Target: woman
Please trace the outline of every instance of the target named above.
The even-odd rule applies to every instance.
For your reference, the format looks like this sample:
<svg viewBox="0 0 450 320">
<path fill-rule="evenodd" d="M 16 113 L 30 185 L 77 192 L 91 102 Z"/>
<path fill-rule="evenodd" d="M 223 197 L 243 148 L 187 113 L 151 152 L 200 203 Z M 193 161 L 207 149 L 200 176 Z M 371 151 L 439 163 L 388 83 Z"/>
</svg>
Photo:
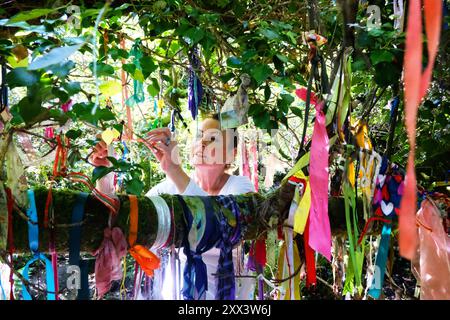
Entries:
<svg viewBox="0 0 450 320">
<path fill-rule="evenodd" d="M 190 176 L 185 173 L 179 161 L 177 142 L 171 139 L 171 134 L 168 128 L 155 129 L 149 132 L 144 143 L 152 152 L 160 163 L 161 170 L 166 174 L 167 178 L 152 188 L 146 195 L 149 196 L 163 194 L 198 195 L 204 196 L 211 195 L 236 195 L 255 191 L 254 187 L 248 177 L 231 175 L 226 172 L 236 155 L 237 151 L 237 139 L 235 130 L 221 130 L 220 123 L 216 115 L 205 119 L 200 123 L 198 133 L 191 150 L 191 164 L 196 168 Z M 208 278 L 208 288 L 206 299 L 215 299 L 215 277 L 220 249 L 214 248 L 202 255 L 204 261 L 207 266 Z M 102 141 L 95 148 L 91 161 L 94 165 L 105 165 L 107 155 L 106 144 Z M 179 258 L 184 262 L 184 255 Z"/>
</svg>

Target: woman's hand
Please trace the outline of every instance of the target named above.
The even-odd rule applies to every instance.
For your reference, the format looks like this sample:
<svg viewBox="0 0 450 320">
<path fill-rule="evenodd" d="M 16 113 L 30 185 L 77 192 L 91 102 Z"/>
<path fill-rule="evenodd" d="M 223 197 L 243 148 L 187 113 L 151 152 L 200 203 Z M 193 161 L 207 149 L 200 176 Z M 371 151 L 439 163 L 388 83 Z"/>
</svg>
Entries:
<svg viewBox="0 0 450 320">
<path fill-rule="evenodd" d="M 167 128 L 160 128 L 152 130 L 148 133 L 145 140 L 141 140 L 151 151 L 155 155 L 156 159 L 160 162 L 161 168 L 166 174 L 179 170 L 180 166 L 180 160 L 179 158 L 177 142 L 171 140 L 171 131 Z"/>
<path fill-rule="evenodd" d="M 160 163 L 161 168 L 175 185 L 180 193 L 184 192 L 190 181 L 189 177 L 181 168 L 177 142 L 171 140 L 171 131 L 167 128 L 160 128 L 150 131 L 147 135 L 147 139 L 141 140 L 152 152 Z"/>
<path fill-rule="evenodd" d="M 93 165 L 97 167 L 101 166 L 110 167 L 111 165 L 110 161 L 107 159 L 108 155 L 108 147 L 106 143 L 102 140 L 94 146 L 93 151 L 89 158 L 89 162 Z"/>
</svg>

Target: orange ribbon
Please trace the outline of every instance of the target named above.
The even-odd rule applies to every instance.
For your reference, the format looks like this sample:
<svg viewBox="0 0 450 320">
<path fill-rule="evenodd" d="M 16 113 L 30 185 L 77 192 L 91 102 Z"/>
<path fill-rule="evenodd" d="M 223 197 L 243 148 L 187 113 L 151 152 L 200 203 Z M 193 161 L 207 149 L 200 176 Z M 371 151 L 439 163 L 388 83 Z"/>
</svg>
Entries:
<svg viewBox="0 0 450 320">
<path fill-rule="evenodd" d="M 416 121 L 419 104 L 425 95 L 430 83 L 434 63 L 438 49 L 442 19 L 442 1 L 430 0 L 423 0 L 424 6 L 426 34 L 427 35 L 428 65 L 422 74 L 422 25 L 421 0 L 411 0 L 409 3 L 408 22 L 404 62 L 404 81 L 405 103 L 405 123 L 410 145 L 405 183 L 405 188 L 401 203 L 399 217 L 399 239 L 400 255 L 411 260 L 415 254 L 418 242 L 418 237 L 415 217 L 417 209 L 416 180 L 414 164 L 415 155 L 416 133 Z"/>
<path fill-rule="evenodd" d="M 160 268 L 160 260 L 155 254 L 145 247 L 141 245 L 135 244 L 137 239 L 138 227 L 138 205 L 137 196 L 133 195 L 129 195 L 130 207 L 130 224 L 128 240 L 130 247 L 129 252 L 139 265 L 144 272 L 149 276 L 153 276 L 154 270 Z"/>
</svg>

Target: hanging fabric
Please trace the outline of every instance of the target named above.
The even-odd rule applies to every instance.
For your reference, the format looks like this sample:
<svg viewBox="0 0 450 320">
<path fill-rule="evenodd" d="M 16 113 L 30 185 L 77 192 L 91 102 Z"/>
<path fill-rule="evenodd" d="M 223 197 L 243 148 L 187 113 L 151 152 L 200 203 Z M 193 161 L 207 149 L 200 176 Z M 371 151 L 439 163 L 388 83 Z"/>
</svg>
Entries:
<svg viewBox="0 0 450 320">
<path fill-rule="evenodd" d="M 80 269 L 80 289 L 78 289 L 77 300 L 89 300 L 90 295 L 89 290 L 89 284 L 88 261 L 81 259 L 80 253 L 81 241 L 81 224 L 83 220 L 86 202 L 88 197 L 87 193 L 82 192 L 78 194 L 75 204 L 72 211 L 72 216 L 71 221 L 72 225 L 69 232 L 69 265 L 74 266 L 78 266 Z"/>
<path fill-rule="evenodd" d="M 365 244 L 363 241 L 360 247 L 356 242 L 359 237 L 358 220 L 358 216 L 356 204 L 356 198 L 355 185 L 356 183 L 355 168 L 351 155 L 347 155 L 345 176 L 343 183 L 343 191 L 345 207 L 345 215 L 347 234 L 349 246 L 349 257 L 346 272 L 346 278 L 343 293 L 344 295 L 348 293 L 352 295 L 356 292 L 361 295 L 363 290 L 362 283 L 362 271 L 364 259 Z"/>
<path fill-rule="evenodd" d="M 450 240 L 445 229 L 443 227 L 443 221 L 440 211 L 431 199 L 427 198 L 422 201 L 420 210 L 418 212 L 416 217 L 419 230 L 419 252 L 412 262 L 412 270 L 420 285 L 420 300 L 450 300 Z"/>
<path fill-rule="evenodd" d="M 331 232 L 328 214 L 328 159 L 329 141 L 325 125 L 325 116 L 323 112 L 324 102 L 315 105 L 316 115 L 311 145 L 310 166 L 311 205 L 309 218 L 310 220 L 310 234 L 309 245 L 316 251 L 323 255 L 329 261 L 331 261 Z"/>
<path fill-rule="evenodd" d="M 158 269 L 160 265 L 160 261 L 158 257 L 152 252 L 142 245 L 136 244 L 138 232 L 138 220 L 139 212 L 137 196 L 133 195 L 129 195 L 130 207 L 129 234 L 128 236 L 129 250 L 128 250 L 131 255 L 136 261 L 142 269 L 148 276 L 152 277 L 155 269 Z"/>
<path fill-rule="evenodd" d="M 249 163 L 247 147 L 246 148 L 245 138 L 243 138 L 240 143 L 241 143 L 241 153 L 240 151 L 241 157 L 241 165 L 240 167 L 241 175 L 248 177 L 250 180 L 251 178 L 250 167 Z"/>
<path fill-rule="evenodd" d="M 45 263 L 46 275 L 46 282 L 47 300 L 56 300 L 55 293 L 54 273 L 51 262 L 47 257 L 39 252 L 39 240 L 38 219 L 34 191 L 32 190 L 28 190 L 27 194 L 29 202 L 29 206 L 27 210 L 27 215 L 29 219 L 28 224 L 28 231 L 29 245 L 30 249 L 33 254 L 33 258 L 30 259 L 25 266 L 22 272 L 24 279 L 28 281 L 29 279 L 29 266 L 35 262 L 40 260 Z M 22 284 L 22 295 L 24 300 L 32 300 L 31 296 L 29 293 L 25 284 Z"/>
<path fill-rule="evenodd" d="M 158 225 L 157 234 L 154 242 L 151 248 L 154 251 L 161 249 L 166 248 L 170 240 L 171 230 L 171 222 L 172 224 L 171 214 L 170 210 L 166 202 L 162 197 L 158 196 L 147 196 L 152 202 L 155 208 L 158 218 Z"/>
<path fill-rule="evenodd" d="M 417 209 L 416 178 L 414 165 L 416 137 L 416 121 L 419 104 L 424 97 L 429 86 L 432 75 L 433 66 L 438 51 L 442 21 L 442 5 L 441 1 L 429 0 L 412 0 L 407 3 L 409 8 L 404 61 L 405 122 L 410 148 L 408 159 L 405 190 L 401 205 L 399 217 L 399 241 L 400 255 L 410 260 L 413 258 L 417 248 L 418 241 L 417 228 L 415 224 L 415 216 Z M 428 64 L 422 73 L 422 39 L 423 35 L 422 28 L 422 19 L 421 4 L 424 3 L 424 19 L 426 28 L 428 56 Z"/>
<path fill-rule="evenodd" d="M 404 189 L 404 178 L 397 166 L 394 165 L 389 169 L 388 159 L 384 157 L 377 179 L 373 200 L 373 208 L 374 216 L 369 219 L 361 235 L 359 242 L 361 242 L 364 235 L 370 222 L 378 220 L 383 222 L 382 233 L 376 256 L 374 276 L 372 283 L 367 293 L 373 298 L 378 299 L 382 292 L 382 288 L 386 268 L 387 258 L 389 252 L 392 227 L 392 221 L 398 215 L 402 196 Z"/>
<path fill-rule="evenodd" d="M 252 155 L 252 168 L 251 181 L 252 181 L 255 188 L 255 192 L 258 192 L 259 188 L 258 173 L 258 166 L 259 162 L 258 153 L 257 140 L 252 140 L 251 144 L 250 145 L 250 151 Z"/>
<path fill-rule="evenodd" d="M 14 263 L 13 262 L 13 254 L 15 250 L 14 244 L 13 225 L 13 212 L 14 200 L 12 192 L 10 188 L 6 188 L 5 190 L 7 198 L 8 223 L 8 249 L 10 264 Z M 14 281 L 13 274 L 14 276 L 13 270 L 14 269 L 10 268 L 9 283 L 10 281 L 10 300 L 15 300 L 14 295 Z"/>
<path fill-rule="evenodd" d="M 296 241 L 294 241 L 294 232 L 292 228 L 297 207 L 298 202 L 294 201 L 291 204 L 288 217 L 283 224 L 288 226 L 283 228 L 283 243 L 279 253 L 277 278 L 282 279 L 291 278 L 288 280 L 283 282 L 281 285 L 284 289 L 285 294 L 279 296 L 280 300 L 301 300 L 300 289 L 300 271 L 296 276 L 292 276 L 300 266 L 300 258 Z M 304 189 L 304 184 L 300 182 L 300 183 L 296 185 L 295 192 L 297 198 L 299 198 Z"/>
<path fill-rule="evenodd" d="M 143 56 L 143 53 L 141 49 L 142 43 L 141 39 L 136 39 L 132 47 L 130 54 L 133 58 L 132 62 L 135 68 L 133 79 L 133 95 L 125 101 L 127 107 L 133 107 L 145 101 L 145 96 L 143 88 L 143 83 L 140 79 L 144 79 L 142 68 L 140 60 Z"/>
<path fill-rule="evenodd" d="M 190 59 L 189 71 L 188 90 L 188 107 L 194 120 L 196 119 L 203 95 L 203 88 L 200 80 L 197 75 L 200 71 L 200 62 L 197 47 L 193 47 Z"/>
<path fill-rule="evenodd" d="M 100 246 L 93 254 L 96 258 L 95 265 L 95 283 L 97 290 L 98 299 L 100 299 L 110 290 L 112 281 L 123 279 L 122 278 L 121 260 L 126 256 L 127 250 L 127 243 L 121 229 L 117 227 L 111 228 L 111 222 L 109 222 L 108 227 L 104 229 L 104 238 Z"/>
<path fill-rule="evenodd" d="M 186 223 L 186 230 L 188 230 L 183 241 L 184 253 L 187 259 L 184 270 L 184 280 L 182 293 L 185 300 L 204 300 L 208 289 L 207 272 L 206 266 L 202 259 L 202 254 L 215 246 L 220 237 L 220 232 L 218 218 L 214 211 L 213 205 L 209 197 L 185 197 L 177 196 L 182 207 Z"/>
<path fill-rule="evenodd" d="M 238 206 L 233 196 L 222 196 L 218 195 L 217 200 L 221 207 L 219 211 L 220 217 L 219 216 L 221 238 L 217 245 L 220 249 L 220 253 L 217 270 L 218 275 L 216 289 L 217 287 L 216 300 L 235 300 L 236 296 L 235 279 L 235 271 L 233 261 L 233 256 L 232 251 L 234 246 L 238 244 L 241 238 L 240 211 Z"/>
<path fill-rule="evenodd" d="M 398 30 L 399 32 L 403 32 L 404 18 L 404 0 L 393 0 L 394 23 L 394 29 Z"/>
</svg>

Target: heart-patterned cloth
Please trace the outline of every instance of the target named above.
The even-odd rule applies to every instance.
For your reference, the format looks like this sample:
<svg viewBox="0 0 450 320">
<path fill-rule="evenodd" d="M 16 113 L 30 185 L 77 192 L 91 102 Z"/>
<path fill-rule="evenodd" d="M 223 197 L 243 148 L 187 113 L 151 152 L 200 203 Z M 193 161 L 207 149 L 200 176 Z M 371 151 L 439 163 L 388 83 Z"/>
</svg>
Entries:
<svg viewBox="0 0 450 320">
<path fill-rule="evenodd" d="M 388 173 L 388 166 L 387 159 L 383 157 L 383 159 L 379 175 L 378 175 L 372 203 L 373 209 L 375 216 L 393 218 L 398 214 L 404 187 L 404 176 L 400 171 L 397 165 L 392 165 Z"/>
</svg>

